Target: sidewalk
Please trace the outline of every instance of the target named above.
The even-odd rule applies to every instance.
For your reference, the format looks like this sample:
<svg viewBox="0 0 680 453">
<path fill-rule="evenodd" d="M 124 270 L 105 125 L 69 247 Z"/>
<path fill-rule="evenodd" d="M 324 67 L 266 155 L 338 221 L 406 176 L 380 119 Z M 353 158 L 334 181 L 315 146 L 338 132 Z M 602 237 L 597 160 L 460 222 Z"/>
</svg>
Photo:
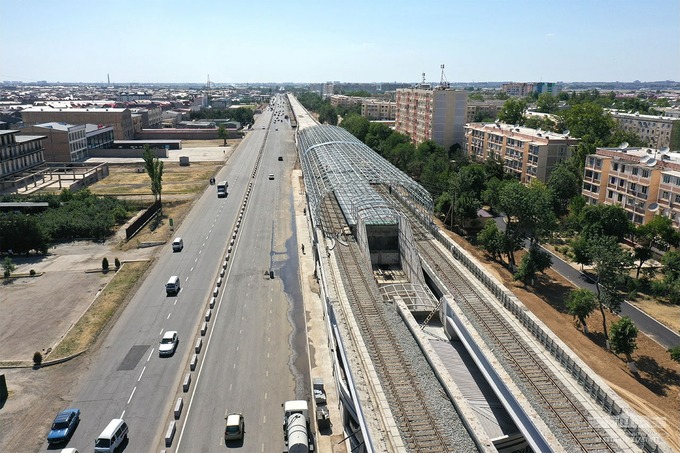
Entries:
<svg viewBox="0 0 680 453">
<path fill-rule="evenodd" d="M 331 426 L 330 430 L 325 430 L 320 434 L 317 427 L 316 437 L 317 451 L 322 452 L 343 453 L 347 451 L 345 446 L 341 414 L 339 408 L 338 393 L 336 388 L 328 340 L 328 335 L 320 293 L 319 286 L 314 276 L 315 267 L 309 218 L 305 212 L 306 207 L 301 178 L 301 170 L 293 170 L 292 177 L 292 186 L 293 190 L 297 241 L 298 247 L 305 246 L 305 253 L 300 256 L 300 272 L 301 290 L 303 297 L 307 321 L 308 348 L 311 379 L 322 377 L 327 397 L 327 404 L 330 414 Z M 313 401 L 310 413 L 314 407 Z"/>
</svg>

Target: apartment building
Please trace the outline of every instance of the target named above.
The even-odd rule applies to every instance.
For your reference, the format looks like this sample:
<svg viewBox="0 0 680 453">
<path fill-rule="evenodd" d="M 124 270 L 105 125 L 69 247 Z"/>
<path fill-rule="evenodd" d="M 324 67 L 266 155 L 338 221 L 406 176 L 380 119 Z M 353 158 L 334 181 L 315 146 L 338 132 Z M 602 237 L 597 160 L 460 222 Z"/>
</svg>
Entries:
<svg viewBox="0 0 680 453">
<path fill-rule="evenodd" d="M 647 146 L 659 148 L 668 147 L 674 151 L 680 151 L 680 117 L 645 115 L 637 113 L 627 113 L 611 110 L 610 114 L 624 130 L 634 132 L 646 142 Z"/>
<path fill-rule="evenodd" d="M 131 108 L 130 111 L 132 115 L 137 114 L 141 115 L 142 123 L 142 129 L 157 128 L 162 128 L 162 109 L 159 107 L 149 107 L 147 108 Z"/>
<path fill-rule="evenodd" d="M 354 96 L 338 95 L 334 94 L 330 96 L 330 102 L 332 106 L 346 106 L 348 107 L 361 104 L 366 98 L 362 97 Z"/>
<path fill-rule="evenodd" d="M 464 131 L 466 119 L 468 93 L 462 90 L 442 89 L 434 89 L 422 87 L 397 89 L 396 94 L 396 105 L 395 128 L 397 132 L 407 134 L 416 145 L 428 140 L 432 140 L 447 149 L 456 143 L 462 146 L 464 142 Z"/>
<path fill-rule="evenodd" d="M 466 123 L 479 122 L 479 117 L 486 118 L 495 120 L 505 101 L 501 100 L 469 101 L 468 99 L 466 113 Z"/>
<path fill-rule="evenodd" d="M 574 146 L 578 145 L 579 140 L 563 134 L 559 134 L 523 127 L 514 126 L 497 122 L 493 124 L 477 123 L 468 124 L 465 128 L 465 135 L 466 139 L 464 148 L 468 156 L 482 162 L 491 157 L 499 157 L 503 162 L 505 171 L 512 174 L 523 183 L 530 183 L 534 178 L 546 183 L 555 165 L 571 157 Z"/>
<path fill-rule="evenodd" d="M 517 97 L 524 97 L 530 95 L 534 90 L 534 83 L 505 83 L 501 85 L 501 91 L 506 94 L 510 96 Z"/>
<path fill-rule="evenodd" d="M 674 227 L 680 228 L 680 153 L 652 148 L 620 148 L 596 148 L 596 154 L 587 155 L 584 170 L 584 179 L 582 194 L 589 204 L 616 204 L 621 206 L 627 213 L 630 220 L 637 225 L 645 224 L 659 214 L 672 219 Z"/>
<path fill-rule="evenodd" d="M 361 105 L 361 115 L 370 120 L 394 120 L 396 116 L 396 102 L 373 99 L 365 99 Z"/>
<path fill-rule="evenodd" d="M 30 135 L 19 135 L 19 131 L 15 130 L 0 130 L 0 179 L 16 175 L 44 163 L 44 150 L 42 142 L 46 137 L 43 135 L 36 136 Z"/>
<path fill-rule="evenodd" d="M 51 122 L 77 124 L 88 124 L 86 123 L 109 125 L 113 127 L 115 140 L 128 140 L 134 138 L 133 122 L 129 108 L 61 108 L 39 107 L 31 107 L 20 112 L 25 126 L 31 126 L 42 123 L 47 123 Z"/>
<path fill-rule="evenodd" d="M 538 82 L 534 84 L 534 91 L 539 94 L 544 93 L 552 94 L 550 95 L 557 96 L 561 92 L 562 88 L 562 84 L 558 83 L 550 82 Z"/>
</svg>

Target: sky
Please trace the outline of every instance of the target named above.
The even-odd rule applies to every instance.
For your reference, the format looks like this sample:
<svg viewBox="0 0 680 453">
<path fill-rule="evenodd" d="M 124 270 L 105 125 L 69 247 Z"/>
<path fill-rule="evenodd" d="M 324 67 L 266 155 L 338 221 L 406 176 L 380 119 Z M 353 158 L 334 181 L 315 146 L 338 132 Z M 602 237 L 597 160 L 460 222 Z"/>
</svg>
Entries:
<svg viewBox="0 0 680 453">
<path fill-rule="evenodd" d="M 329 81 L 352 82 L 418 82 L 424 72 L 427 81 L 440 81 L 442 63 L 447 82 L 587 82 L 680 80 L 680 0 L 422 0 L 407 2 L 399 0 L 286 1 L 180 0 L 0 0 L 0 80 L 66 82 L 119 83 L 206 83 L 244 83 L 285 82 L 316 83 Z"/>
</svg>

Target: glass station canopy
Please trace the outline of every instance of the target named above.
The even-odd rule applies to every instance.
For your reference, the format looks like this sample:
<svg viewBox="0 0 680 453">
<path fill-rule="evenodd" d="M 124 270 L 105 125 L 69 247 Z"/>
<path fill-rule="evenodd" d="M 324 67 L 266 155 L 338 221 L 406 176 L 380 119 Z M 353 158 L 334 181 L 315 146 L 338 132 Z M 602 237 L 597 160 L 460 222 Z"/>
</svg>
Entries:
<svg viewBox="0 0 680 453">
<path fill-rule="evenodd" d="M 431 214 L 433 207 L 432 197 L 425 189 L 343 128 L 335 126 L 320 125 L 303 129 L 298 132 L 298 148 L 300 153 L 305 185 L 315 223 L 320 226 L 322 201 L 330 193 L 334 193 L 350 226 L 355 227 L 359 218 L 368 224 L 397 224 L 397 214 L 389 203 L 371 186 L 382 185 L 392 188 L 399 188 L 402 195 L 407 197 Z"/>
</svg>

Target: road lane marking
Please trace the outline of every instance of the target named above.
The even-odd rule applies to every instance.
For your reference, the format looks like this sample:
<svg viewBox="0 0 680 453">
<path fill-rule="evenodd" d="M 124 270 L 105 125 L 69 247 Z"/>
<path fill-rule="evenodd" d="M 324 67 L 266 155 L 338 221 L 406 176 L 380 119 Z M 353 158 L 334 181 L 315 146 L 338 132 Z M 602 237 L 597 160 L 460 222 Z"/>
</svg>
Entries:
<svg viewBox="0 0 680 453">
<path fill-rule="evenodd" d="M 154 352 L 155 348 L 152 348 L 149 355 L 147 359 L 147 363 L 149 361 L 152 356 L 153 352 Z"/>
<path fill-rule="evenodd" d="M 266 415 L 264 415 L 263 418 L 263 424 L 266 424 Z"/>
<path fill-rule="evenodd" d="M 233 367 L 234 370 L 236 368 L 236 364 L 234 362 Z"/>
<path fill-rule="evenodd" d="M 178 300 L 176 298 L 173 304 L 173 306 L 176 305 Z"/>
<path fill-rule="evenodd" d="M 230 383 L 229 390 L 231 391 L 233 386 L 233 382 L 231 385 Z"/>
<path fill-rule="evenodd" d="M 239 332 L 239 334 L 242 334 L 242 329 L 240 329 Z"/>
<path fill-rule="evenodd" d="M 266 451 L 264 449 L 264 443 L 263 443 L 261 448 L 261 452 L 262 452 Z"/>
<path fill-rule="evenodd" d="M 127 402 L 127 404 L 129 404 L 136 390 L 136 385 L 133 389 L 133 390 Z"/>
<path fill-rule="evenodd" d="M 146 367 L 147 366 L 144 366 L 138 379 L 138 383 L 140 381 L 145 371 Z"/>
<path fill-rule="evenodd" d="M 162 335 L 164 330 L 165 329 L 161 329 L 160 334 L 158 335 Z"/>
<path fill-rule="evenodd" d="M 195 260 L 195 263 L 197 263 L 198 259 L 197 257 Z"/>
<path fill-rule="evenodd" d="M 120 418 L 123 419 L 126 411 L 124 410 L 121 415 Z"/>
<path fill-rule="evenodd" d="M 237 349 L 236 349 L 238 353 L 240 346 L 237 346 Z"/>
<path fill-rule="evenodd" d="M 166 320 L 170 318 L 171 314 L 172 313 L 168 313 L 168 315 L 166 319 Z"/>
<path fill-rule="evenodd" d="M 205 241 L 202 245 L 202 247 L 205 247 Z M 207 237 L 206 238 L 207 240 Z M 199 252 L 200 254 L 200 251 Z"/>
<path fill-rule="evenodd" d="M 188 277 L 189 279 L 188 275 L 185 279 L 185 282 L 188 281 Z M 193 267 L 191 269 L 193 272 Z"/>
<path fill-rule="evenodd" d="M 194 268 L 193 265 L 190 269 L 190 272 L 193 272 Z"/>
<path fill-rule="evenodd" d="M 201 248 L 200 250 L 199 248 L 198 254 L 201 254 L 202 252 Z M 204 243 L 203 245 L 205 245 Z"/>
<path fill-rule="evenodd" d="M 268 394 L 269 393 L 265 392 L 264 397 L 265 401 L 267 398 Z"/>
</svg>

